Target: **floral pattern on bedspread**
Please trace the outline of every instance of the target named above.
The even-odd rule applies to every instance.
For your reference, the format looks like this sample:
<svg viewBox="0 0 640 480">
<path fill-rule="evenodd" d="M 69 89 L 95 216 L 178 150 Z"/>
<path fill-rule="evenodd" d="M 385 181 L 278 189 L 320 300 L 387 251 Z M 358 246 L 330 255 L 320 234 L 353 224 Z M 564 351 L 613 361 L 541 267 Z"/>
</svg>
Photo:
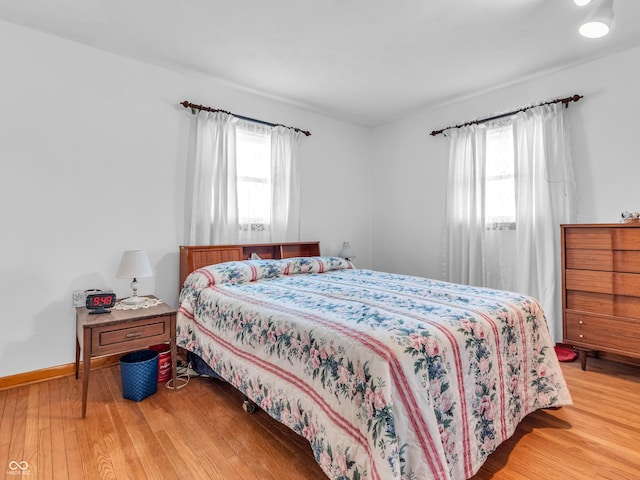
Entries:
<svg viewBox="0 0 640 480">
<path fill-rule="evenodd" d="M 276 419 L 308 439 L 323 471 L 332 479 L 462 479 L 471 477 L 498 445 L 510 437 L 524 416 L 540 408 L 571 404 L 539 304 L 529 297 L 507 292 L 476 288 L 419 278 L 352 268 L 337 259 L 333 269 L 297 259 L 299 267 L 291 268 L 291 261 L 280 261 L 279 274 L 264 276 L 258 281 L 185 283 L 178 318 L 178 344 L 201 356 L 219 374 Z"/>
</svg>

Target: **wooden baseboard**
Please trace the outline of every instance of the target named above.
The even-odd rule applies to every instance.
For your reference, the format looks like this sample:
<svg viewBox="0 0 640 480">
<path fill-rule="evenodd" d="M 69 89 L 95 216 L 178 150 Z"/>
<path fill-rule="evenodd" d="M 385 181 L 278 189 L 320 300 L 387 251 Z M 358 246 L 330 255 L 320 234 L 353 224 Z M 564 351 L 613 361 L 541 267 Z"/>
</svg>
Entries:
<svg viewBox="0 0 640 480">
<path fill-rule="evenodd" d="M 0 378 L 0 390 L 2 390 L 45 381 L 66 376 L 75 375 L 75 362 L 70 364 L 62 365 L 34 371 L 27 372 Z M 99 357 L 91 359 L 91 369 L 101 368 L 106 366 L 110 366 L 118 363 L 121 355 L 111 355 L 109 356 Z M 80 373 L 82 370 L 82 361 L 80 367 Z"/>
</svg>

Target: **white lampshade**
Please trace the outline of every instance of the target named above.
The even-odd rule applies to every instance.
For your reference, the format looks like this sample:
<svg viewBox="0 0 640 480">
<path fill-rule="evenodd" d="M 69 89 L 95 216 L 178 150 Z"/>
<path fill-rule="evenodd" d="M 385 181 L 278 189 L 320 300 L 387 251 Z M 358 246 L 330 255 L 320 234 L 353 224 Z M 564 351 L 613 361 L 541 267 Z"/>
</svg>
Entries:
<svg viewBox="0 0 640 480">
<path fill-rule="evenodd" d="M 340 251 L 338 256 L 345 259 L 350 261 L 351 260 L 355 259 L 355 255 L 352 248 L 350 244 L 350 242 L 344 242 L 343 245 L 342 249 Z"/>
<path fill-rule="evenodd" d="M 587 14 L 583 23 L 579 29 L 579 33 L 583 36 L 589 38 L 599 38 L 607 35 L 611 28 L 613 21 L 614 14 L 613 9 L 613 0 L 599 0 Z"/>
<path fill-rule="evenodd" d="M 137 278 L 153 276 L 147 252 L 143 250 L 131 250 L 124 252 L 116 274 L 117 278 L 125 278 L 132 279 L 131 285 L 132 291 L 132 296 L 123 300 L 123 302 L 131 304 L 138 304 L 143 302 L 145 298 L 139 298 L 137 294 L 138 283 Z"/>
<path fill-rule="evenodd" d="M 153 276 L 147 252 L 143 250 L 130 250 L 124 252 L 119 266 L 117 272 L 117 278 L 129 278 L 129 279 Z"/>
</svg>

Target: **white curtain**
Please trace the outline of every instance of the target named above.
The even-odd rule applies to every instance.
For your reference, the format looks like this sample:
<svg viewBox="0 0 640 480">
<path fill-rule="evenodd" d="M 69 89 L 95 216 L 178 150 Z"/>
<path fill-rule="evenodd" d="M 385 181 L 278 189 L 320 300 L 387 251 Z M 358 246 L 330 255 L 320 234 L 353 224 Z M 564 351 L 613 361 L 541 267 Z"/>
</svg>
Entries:
<svg viewBox="0 0 640 480">
<path fill-rule="evenodd" d="M 444 272 L 445 278 L 453 282 L 480 286 L 485 285 L 485 224 L 484 197 L 486 128 L 482 125 L 473 125 L 446 132 L 450 137 L 448 184 L 446 200 L 446 216 Z"/>
<path fill-rule="evenodd" d="M 547 106 L 535 107 L 511 117 L 514 139 L 516 207 L 515 230 L 487 228 L 484 217 L 485 179 L 486 126 L 481 125 L 465 127 L 447 132 L 450 137 L 449 172 L 446 209 L 445 253 L 445 278 L 453 282 L 515 291 L 537 298 L 544 309 L 551 334 L 555 341 L 562 340 L 559 224 L 575 222 L 575 185 L 569 149 L 565 108 L 560 103 Z"/>
<path fill-rule="evenodd" d="M 299 158 L 302 133 L 286 127 L 278 126 L 273 128 L 271 140 L 272 175 L 271 239 L 272 242 L 298 241 L 300 237 L 300 216 L 301 186 Z"/>
<path fill-rule="evenodd" d="M 515 246 L 516 258 L 521 261 L 514 273 L 514 290 L 534 296 L 539 300 L 545 312 L 551 334 L 555 341 L 562 341 L 561 273 L 560 264 L 560 224 L 575 222 L 575 183 L 569 147 L 566 108 L 561 103 L 533 108 L 518 114 L 513 118 L 516 179 L 516 212 L 517 222 Z"/>
<path fill-rule="evenodd" d="M 195 160 L 192 183 L 192 199 L 190 216 L 189 245 L 230 244 L 238 243 L 238 216 L 236 182 L 235 143 L 235 118 L 227 113 L 198 111 L 196 122 L 196 137 Z"/>
<path fill-rule="evenodd" d="M 201 111 L 197 114 L 193 170 L 191 209 L 187 214 L 189 220 L 189 245 L 253 243 L 292 241 L 299 241 L 300 211 L 300 152 L 301 134 L 287 127 L 268 127 L 255 122 L 246 122 L 226 113 L 218 112 L 213 113 Z M 271 217 L 267 226 L 263 229 L 241 228 L 238 207 L 238 193 L 236 135 L 239 127 L 259 134 L 268 131 L 271 137 Z"/>
</svg>

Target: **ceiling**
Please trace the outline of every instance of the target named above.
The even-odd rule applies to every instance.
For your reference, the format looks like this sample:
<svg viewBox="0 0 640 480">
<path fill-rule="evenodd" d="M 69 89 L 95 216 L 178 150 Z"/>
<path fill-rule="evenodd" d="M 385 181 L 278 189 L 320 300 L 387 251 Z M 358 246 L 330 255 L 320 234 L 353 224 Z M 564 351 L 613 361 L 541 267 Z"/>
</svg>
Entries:
<svg viewBox="0 0 640 480">
<path fill-rule="evenodd" d="M 615 23 L 609 36 L 599 39 L 585 39 L 576 31 L 588 8 L 576 6 L 572 0 L 150 0 L 0 0 L 0 19 L 128 57 L 180 71 L 194 71 L 226 83 L 334 117 L 367 126 L 377 126 L 409 115 L 417 110 L 437 106 L 640 45 L 640 0 L 614 0 Z"/>
</svg>

